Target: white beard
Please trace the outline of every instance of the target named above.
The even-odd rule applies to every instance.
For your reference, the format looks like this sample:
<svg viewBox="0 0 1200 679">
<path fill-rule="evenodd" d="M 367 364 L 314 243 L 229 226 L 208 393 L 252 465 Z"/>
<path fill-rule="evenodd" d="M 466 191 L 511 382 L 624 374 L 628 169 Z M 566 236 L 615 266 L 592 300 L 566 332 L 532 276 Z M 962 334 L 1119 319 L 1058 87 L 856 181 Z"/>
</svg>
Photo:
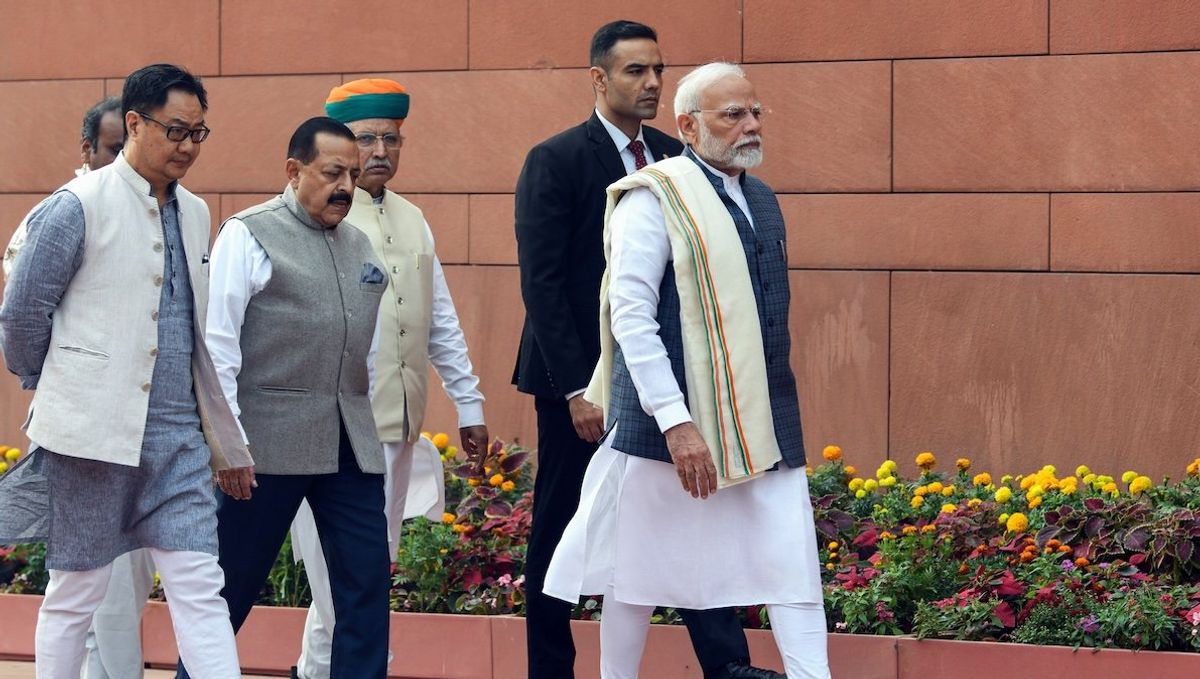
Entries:
<svg viewBox="0 0 1200 679">
<path fill-rule="evenodd" d="M 726 145 L 720 140 L 710 134 L 705 123 L 698 125 L 699 135 L 697 150 L 698 154 L 711 164 L 724 167 L 746 170 L 756 167 L 761 164 L 763 157 L 761 135 L 747 135 L 741 138 L 733 145 Z M 756 141 L 760 145 L 755 148 L 739 148 L 738 144 L 744 144 Z"/>
</svg>

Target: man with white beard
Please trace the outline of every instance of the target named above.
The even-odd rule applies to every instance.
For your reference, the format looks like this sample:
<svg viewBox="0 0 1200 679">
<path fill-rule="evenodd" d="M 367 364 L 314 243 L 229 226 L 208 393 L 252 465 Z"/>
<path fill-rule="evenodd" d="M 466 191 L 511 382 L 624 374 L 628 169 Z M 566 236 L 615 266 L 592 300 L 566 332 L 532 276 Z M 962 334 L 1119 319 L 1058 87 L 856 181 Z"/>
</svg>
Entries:
<svg viewBox="0 0 1200 679">
<path fill-rule="evenodd" d="M 601 359 L 585 398 L 604 407 L 610 434 L 589 465 L 580 506 L 554 556 L 543 591 L 572 602 L 581 594 L 604 594 L 600 661 L 604 679 L 636 678 L 654 605 L 701 609 L 766 603 L 788 677 L 829 678 L 825 621 L 795 379 L 789 365 L 788 288 L 784 222 L 774 194 L 764 183 L 744 172 L 762 162 L 762 107 L 753 85 L 738 66 L 716 62 L 698 68 L 681 79 L 674 106 L 681 138 L 689 145 L 682 156 L 657 163 L 610 185 L 605 234 L 607 268 L 601 290 Z"/>
</svg>

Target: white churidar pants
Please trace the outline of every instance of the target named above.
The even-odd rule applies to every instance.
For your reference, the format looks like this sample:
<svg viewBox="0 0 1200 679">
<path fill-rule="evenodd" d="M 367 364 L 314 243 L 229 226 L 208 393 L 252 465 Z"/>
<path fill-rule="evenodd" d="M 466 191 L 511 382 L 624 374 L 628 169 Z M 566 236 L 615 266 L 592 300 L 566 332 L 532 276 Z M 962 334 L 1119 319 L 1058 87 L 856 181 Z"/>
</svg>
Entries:
<svg viewBox="0 0 1200 679">
<path fill-rule="evenodd" d="M 144 665 L 141 645 L 141 624 L 142 614 L 154 581 L 155 568 L 149 550 L 137 549 L 117 557 L 113 562 L 107 591 L 100 605 L 93 614 L 92 624 L 86 639 L 86 661 L 82 679 L 141 679 L 144 675 Z"/>
<path fill-rule="evenodd" d="M 225 579 L 215 556 L 197 552 L 170 551 L 150 548 L 149 553 L 161 577 L 181 658 L 195 679 L 236 679 L 241 677 L 234 635 L 226 602 L 219 594 Z M 94 614 L 104 598 L 109 585 L 112 568 L 111 564 L 89 571 L 50 571 L 50 579 L 39 615 L 35 636 L 36 679 L 78 679 L 84 658 L 86 636 Z"/>
</svg>

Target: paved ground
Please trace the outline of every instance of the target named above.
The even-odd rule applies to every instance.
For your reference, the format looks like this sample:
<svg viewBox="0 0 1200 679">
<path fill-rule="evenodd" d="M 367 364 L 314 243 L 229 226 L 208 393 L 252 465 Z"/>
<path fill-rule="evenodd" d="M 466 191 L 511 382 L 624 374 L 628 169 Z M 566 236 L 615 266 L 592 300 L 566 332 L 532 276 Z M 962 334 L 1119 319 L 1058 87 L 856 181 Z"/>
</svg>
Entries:
<svg viewBox="0 0 1200 679">
<path fill-rule="evenodd" d="M 34 675 L 34 665 L 30 662 L 0 661 L 0 679 L 32 679 Z M 145 675 L 145 679 L 166 679 L 174 676 L 174 671 L 169 672 L 164 670 L 148 670 Z M 243 679 L 260 679 L 258 675 L 245 675 Z"/>
</svg>

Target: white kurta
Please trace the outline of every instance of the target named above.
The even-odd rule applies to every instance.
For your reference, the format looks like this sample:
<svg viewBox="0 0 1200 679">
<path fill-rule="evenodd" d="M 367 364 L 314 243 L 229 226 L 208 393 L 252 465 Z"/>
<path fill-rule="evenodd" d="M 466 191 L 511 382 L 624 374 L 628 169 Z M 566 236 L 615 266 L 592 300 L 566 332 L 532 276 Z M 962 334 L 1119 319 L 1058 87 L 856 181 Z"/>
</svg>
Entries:
<svg viewBox="0 0 1200 679">
<path fill-rule="evenodd" d="M 769 603 L 822 602 L 817 545 L 806 474 L 803 469 L 781 469 L 754 480 L 722 489 L 705 500 L 694 499 L 683 489 L 673 465 L 627 455 L 604 444 L 593 457 L 586 474 L 579 509 L 568 526 L 551 563 L 544 588 L 546 594 L 573 602 L 582 594 L 603 594 L 611 584 L 618 600 L 631 604 L 671 606 L 698 609 Z M 610 303 L 614 338 L 620 344 L 642 407 L 665 430 L 691 419 L 658 332 L 657 309 L 661 277 L 668 275 L 671 253 L 661 208 L 651 191 L 637 188 L 622 199 L 611 217 Z M 740 187 L 735 177 L 722 177 L 735 202 L 742 206 Z"/>
</svg>

